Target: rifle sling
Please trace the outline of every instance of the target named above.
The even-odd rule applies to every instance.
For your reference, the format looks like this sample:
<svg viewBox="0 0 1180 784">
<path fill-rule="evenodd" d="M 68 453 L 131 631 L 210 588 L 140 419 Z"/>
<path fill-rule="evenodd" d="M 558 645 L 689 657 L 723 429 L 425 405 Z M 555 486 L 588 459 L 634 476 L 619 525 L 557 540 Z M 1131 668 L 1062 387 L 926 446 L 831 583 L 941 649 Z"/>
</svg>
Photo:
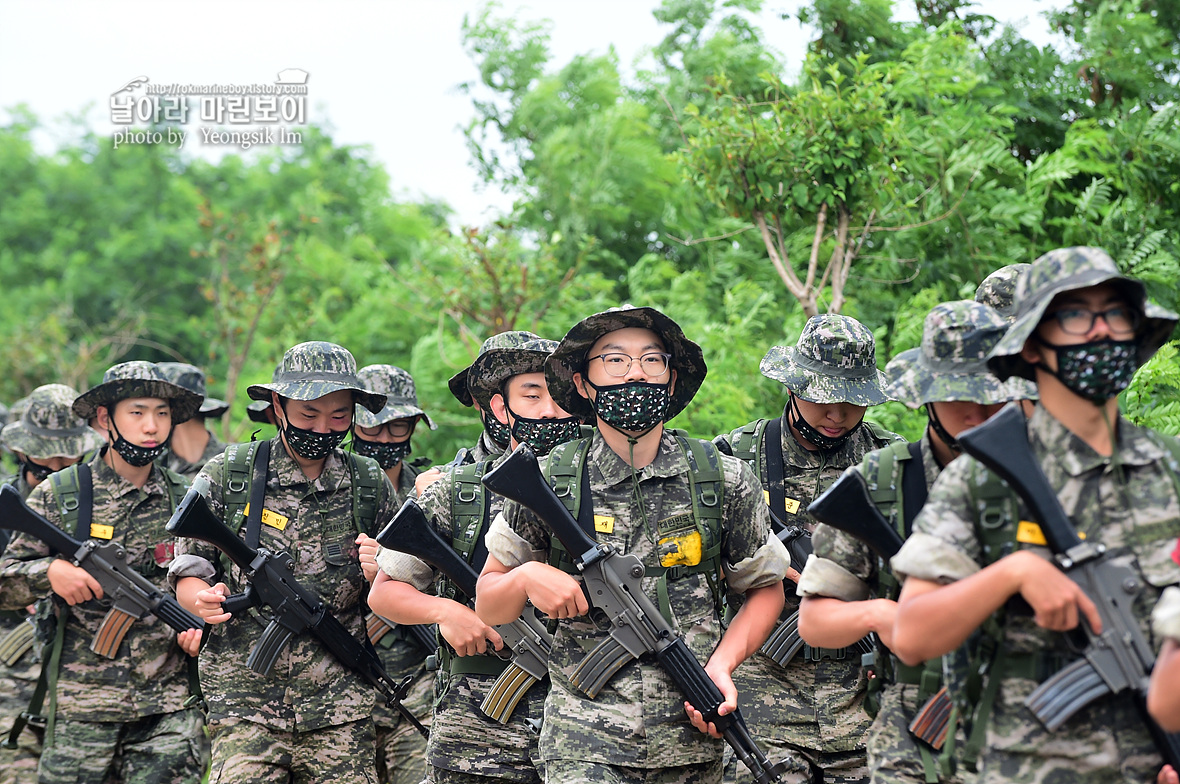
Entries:
<svg viewBox="0 0 1180 784">
<path fill-rule="evenodd" d="M 765 429 L 763 441 L 767 458 L 767 474 L 765 485 L 768 489 L 769 499 L 769 506 L 776 517 L 786 511 L 784 473 L 784 458 L 782 448 L 782 417 L 777 417 L 768 421 Z"/>
<path fill-rule="evenodd" d="M 75 524 L 75 531 L 74 538 L 83 542 L 90 538 L 91 525 L 93 513 L 93 482 L 91 470 L 88 463 L 78 463 L 77 475 L 78 485 L 78 514 Z"/>
<path fill-rule="evenodd" d="M 592 539 L 597 540 L 593 519 L 593 505 L 589 474 L 589 460 L 583 458 L 581 474 L 581 488 L 582 496 L 578 511 L 577 520 L 579 525 Z"/>
<path fill-rule="evenodd" d="M 925 472 L 919 439 L 907 445 L 907 449 L 911 457 L 902 467 L 903 518 L 904 524 L 903 538 L 907 538 L 912 532 L 913 521 L 923 506 L 927 498 L 927 489 L 925 479 Z"/>
<path fill-rule="evenodd" d="M 254 459 L 247 518 L 245 536 L 245 542 L 253 550 L 257 550 L 260 545 L 261 527 L 270 451 L 270 441 L 261 441 L 258 446 Z"/>
</svg>

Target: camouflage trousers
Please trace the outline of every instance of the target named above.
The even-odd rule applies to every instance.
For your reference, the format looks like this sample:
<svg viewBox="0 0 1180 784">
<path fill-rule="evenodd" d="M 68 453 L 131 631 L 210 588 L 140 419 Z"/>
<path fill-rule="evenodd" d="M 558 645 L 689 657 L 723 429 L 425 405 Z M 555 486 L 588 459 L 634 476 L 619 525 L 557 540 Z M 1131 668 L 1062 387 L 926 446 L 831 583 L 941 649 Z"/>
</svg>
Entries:
<svg viewBox="0 0 1180 784">
<path fill-rule="evenodd" d="M 426 777 L 426 753 L 427 741 L 411 723 L 393 709 L 391 717 L 382 704 L 374 715 L 376 733 L 376 763 L 378 779 L 383 784 L 420 784 Z M 431 712 L 433 685 L 433 674 L 423 672 L 412 685 L 402 704 L 428 729 L 431 725 Z"/>
<path fill-rule="evenodd" d="M 924 700 L 919 700 L 919 686 L 912 684 L 890 684 L 881 691 L 881 707 L 865 739 L 872 784 L 927 784 L 926 764 L 930 765 L 933 774 L 941 784 L 963 784 L 963 776 L 950 774 L 943 766 L 949 767 L 949 761 L 942 761 L 937 753 L 929 752 L 925 763 L 921 746 L 908 731 L 910 722 Z M 953 748 L 954 741 L 947 741 Z"/>
<path fill-rule="evenodd" d="M 244 719 L 220 719 L 211 725 L 213 764 L 208 784 L 223 784 L 227 782 L 287 784 L 376 784 L 374 729 L 370 719 L 303 732 L 283 732 Z"/>
<path fill-rule="evenodd" d="M 546 784 L 719 784 L 722 779 L 722 761 L 718 760 L 694 765 L 649 769 L 574 760 L 551 760 L 546 763 Z"/>
<path fill-rule="evenodd" d="M 0 743 L 7 742 L 9 730 L 20 713 L 27 710 L 41 669 L 39 658 L 31 649 L 10 665 L 0 661 Z M 42 746 L 40 731 L 29 727 L 18 738 L 18 747 L 11 749 L 0 747 L 0 784 L 34 784 L 37 779 L 37 769 Z M 9 620 L 0 626 L 0 642 L 20 626 Z"/>
<path fill-rule="evenodd" d="M 99 784 L 193 784 L 200 781 L 204 771 L 201 761 L 201 738 L 203 734 L 203 718 L 197 709 L 190 709 L 171 713 L 153 715 L 129 722 L 81 722 L 58 717 L 53 741 L 42 753 L 39 771 L 40 784 L 76 784 L 81 781 Z"/>
<path fill-rule="evenodd" d="M 862 708 L 866 685 L 858 659 L 807 661 L 801 653 L 783 669 L 762 655 L 756 653 L 736 669 L 733 678 L 738 691 L 740 705 L 755 741 L 772 763 L 787 762 L 783 780 L 792 784 L 808 784 L 821 774 L 825 784 L 864 784 L 869 776 L 863 739 L 871 721 Z M 751 773 L 732 756 L 726 767 L 725 784 L 742 784 L 753 781 Z"/>
<path fill-rule="evenodd" d="M 427 748 L 427 759 L 436 777 L 444 775 L 443 771 L 472 775 L 488 779 L 536 784 L 541 780 L 536 768 L 538 757 L 538 732 L 528 724 L 531 719 L 538 727 L 543 716 L 547 682 L 534 685 L 520 701 L 506 724 L 502 724 L 484 714 L 479 707 L 495 679 L 492 675 L 460 674 L 449 677 L 437 701 Z M 450 777 L 436 781 L 454 781 Z"/>
</svg>

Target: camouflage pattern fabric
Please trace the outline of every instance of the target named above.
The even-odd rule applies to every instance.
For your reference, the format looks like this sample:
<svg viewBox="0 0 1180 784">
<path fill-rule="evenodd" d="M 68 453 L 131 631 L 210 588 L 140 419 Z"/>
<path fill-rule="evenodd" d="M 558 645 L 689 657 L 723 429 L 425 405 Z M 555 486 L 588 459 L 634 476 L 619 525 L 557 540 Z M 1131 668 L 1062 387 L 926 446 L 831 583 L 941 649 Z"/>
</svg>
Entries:
<svg viewBox="0 0 1180 784">
<path fill-rule="evenodd" d="M 132 361 L 114 365 L 105 372 L 101 383 L 79 396 L 73 403 L 72 408 L 76 416 L 87 421 L 94 417 L 99 406 L 108 406 L 120 400 L 142 397 L 165 399 L 170 402 L 172 423 L 177 424 L 186 421 L 196 414 L 201 404 L 201 397 L 167 380 L 155 364 L 143 361 Z"/>
<path fill-rule="evenodd" d="M 228 784 L 233 781 L 263 784 L 378 784 L 374 764 L 373 725 L 366 719 L 323 728 L 313 732 L 280 731 L 242 719 L 210 720 L 214 763 L 208 780 L 209 784 Z"/>
<path fill-rule="evenodd" d="M 451 773 L 460 774 L 461 778 L 523 782 L 540 782 L 535 763 L 537 756 L 537 736 L 526 720 L 541 721 L 546 689 L 543 683 L 535 684 L 519 704 L 506 724 L 501 724 L 485 715 L 479 707 L 495 680 L 495 676 L 461 673 L 450 675 L 440 669 L 436 691 L 433 721 L 427 747 L 427 760 L 432 769 L 432 781 L 452 781 Z M 451 499 L 455 492 L 454 476 L 449 472 L 425 490 L 418 502 L 439 535 L 447 541 L 454 541 Z M 378 564 L 389 577 L 412 585 L 421 592 L 430 593 L 439 576 L 430 566 L 415 558 L 382 548 L 377 557 Z M 486 500 L 489 510 L 489 519 L 498 513 L 504 502 L 502 497 L 489 493 Z"/>
<path fill-rule="evenodd" d="M 482 462 L 489 459 L 493 459 L 505 453 L 505 450 L 501 447 L 484 431 L 471 451 L 472 458 L 472 462 Z"/>
<path fill-rule="evenodd" d="M 27 710 L 41 670 L 41 644 L 35 641 L 34 646 L 12 665 L 0 661 L 0 743 L 7 741 L 8 731 L 18 714 Z M 18 739 L 17 748 L 9 749 L 0 744 L 0 784 L 36 784 L 38 763 L 42 747 L 41 731 L 29 727 Z M 0 641 L 22 630 L 32 617 L 25 608 L 0 612 Z M 32 489 L 21 475 L 8 482 L 26 500 Z"/>
<path fill-rule="evenodd" d="M 273 404 L 268 400 L 256 400 L 247 405 L 247 410 L 248 418 L 252 421 L 261 424 L 270 424 L 270 421 L 267 417 L 267 411 Z"/>
<path fill-rule="evenodd" d="M 38 460 L 45 460 L 55 457 L 77 458 L 101 447 L 104 443 L 100 436 L 72 412 L 72 405 L 78 394 L 73 388 L 58 383 L 37 387 L 26 399 L 26 404 L 19 419 L 4 426 L 0 438 L 5 446 Z"/>
<path fill-rule="evenodd" d="M 525 331 L 508 331 L 495 334 L 485 340 L 479 350 L 477 357 L 489 350 L 497 348 L 510 348 L 519 346 L 529 341 L 540 339 L 538 335 Z M 471 407 L 474 402 L 468 384 L 470 365 L 451 377 L 448 381 L 448 387 L 456 399 L 465 407 Z"/>
<path fill-rule="evenodd" d="M 1020 356 L 1027 339 L 1041 321 L 1053 297 L 1060 293 L 1110 282 L 1122 291 L 1130 305 L 1140 310 L 1143 315 L 1136 342 L 1138 361 L 1140 366 L 1148 361 L 1169 338 L 1179 317 L 1171 311 L 1148 301 L 1143 283 L 1120 274 L 1114 260 L 1102 249 L 1090 247 L 1072 247 L 1050 251 L 1034 261 L 1027 273 L 1018 279 L 1015 294 L 1016 317 L 1005 335 L 989 355 L 988 365 L 1002 381 L 1013 375 L 1035 381 L 1034 367 Z"/>
<path fill-rule="evenodd" d="M 201 456 L 196 462 L 191 463 L 169 450 L 163 458 L 166 467 L 178 474 L 183 476 L 190 481 L 194 480 L 204 465 L 210 460 L 224 452 L 226 446 L 212 431 L 208 431 L 209 437 L 206 447 Z"/>
<path fill-rule="evenodd" d="M 513 347 L 494 348 L 484 352 L 473 362 L 468 373 L 468 387 L 473 397 L 483 408 L 487 409 L 493 396 L 500 393 L 504 384 L 514 376 L 526 373 L 543 372 L 547 358 L 560 345 L 555 341 L 537 338 Z"/>
<path fill-rule="evenodd" d="M 561 761 L 553 764 L 554 770 L 548 776 L 547 781 L 564 784 L 703 784 L 719 781 L 721 774 L 718 761 L 688 766 L 672 766 L 664 768 L 639 768 L 617 765 L 598 765 L 590 763 Z"/>
<path fill-rule="evenodd" d="M 870 330 L 852 317 L 833 314 L 812 316 L 806 324 L 795 347 L 773 346 L 760 362 L 760 370 L 764 376 L 780 382 L 801 399 L 817 403 L 847 402 L 862 406 L 871 406 L 886 402 L 888 398 L 882 389 L 885 379 L 876 366 L 874 338 Z"/>
<path fill-rule="evenodd" d="M 1157 638 L 1167 638 L 1180 641 L 1180 588 L 1174 587 L 1168 587 L 1164 592 L 1152 615 L 1153 630 Z"/>
<path fill-rule="evenodd" d="M 119 782 L 123 784 L 192 784 L 199 781 L 206 770 L 202 760 L 201 742 L 204 736 L 204 720 L 196 708 L 148 716 L 130 722 L 58 721 L 55 742 L 45 750 L 40 767 L 39 784 L 74 784 L 78 782 Z"/>
<path fill-rule="evenodd" d="M 374 414 L 363 408 L 356 412 L 355 425 L 361 427 L 373 427 L 393 420 L 420 416 L 431 430 L 436 430 L 437 426 L 419 406 L 414 382 L 410 374 L 402 368 L 385 364 L 376 364 L 361 368 L 357 373 L 358 378 L 370 391 L 386 395 L 386 406 Z"/>
<path fill-rule="evenodd" d="M 625 328 L 646 328 L 660 336 L 666 351 L 672 355 L 670 365 L 678 374 L 665 420 L 670 420 L 683 410 L 695 395 L 707 375 L 707 366 L 700 346 L 687 338 L 677 323 L 655 308 L 626 305 L 588 316 L 570 329 L 545 364 L 546 381 L 551 396 L 562 409 L 586 422 L 595 421 L 592 405 L 578 393 L 573 383 L 574 373 L 585 373 L 589 349 L 606 333 Z"/>
<path fill-rule="evenodd" d="M 176 644 L 176 632 L 158 619 L 150 618 L 133 623 L 113 660 L 97 656 L 89 647 L 112 602 L 106 597 L 70 607 L 63 648 L 57 693 L 57 714 L 63 719 L 87 722 L 129 722 L 148 716 L 181 710 L 188 693 L 186 656 Z M 97 455 L 89 464 L 93 477 L 94 498 L 93 523 L 114 526 L 114 538 L 127 550 L 127 564 L 163 589 L 167 570 L 172 560 L 174 539 L 163 529 L 173 509 L 167 486 L 158 469 L 154 468 L 142 489 L 124 480 Z M 51 592 L 47 571 L 52 560 L 47 545 L 23 534 L 14 539 L 0 564 L 0 608 L 22 609 Z M 38 485 L 29 496 L 28 505 L 60 528 L 62 522 L 49 480 Z"/>
<path fill-rule="evenodd" d="M 651 769 L 690 765 L 714 766 L 721 759 L 724 742 L 699 733 L 684 716 L 683 697 L 672 678 L 655 662 L 645 658 L 625 664 L 592 701 L 571 685 L 570 676 L 584 655 L 608 635 L 586 617 L 559 620 L 548 665 L 551 681 L 539 749 L 547 766 L 547 778 L 558 781 L 558 768 L 578 781 L 585 764 Z M 597 537 L 641 559 L 651 574 L 660 566 L 655 531 L 670 534 L 693 526 L 687 458 L 673 435 L 664 432 L 653 463 L 636 470 L 622 460 L 595 431 L 587 452 L 590 492 L 582 490 L 582 503 L 590 502 L 601 523 Z M 771 534 L 767 512 L 750 469 L 735 459 L 721 454 L 724 487 L 722 515 L 722 561 L 727 589 L 736 594 L 781 582 L 790 561 L 785 549 Z M 671 612 L 690 650 L 704 664 L 718 642 L 723 628 L 705 575 L 697 572 L 667 583 Z M 487 536 L 488 552 L 509 567 L 548 558 L 551 530 L 530 511 L 509 501 Z M 657 578 L 649 576 L 642 581 L 645 593 L 657 604 Z M 739 691 L 740 704 L 748 705 L 754 693 Z"/>
<path fill-rule="evenodd" d="M 759 695 L 742 707 L 755 738 L 772 760 L 787 759 L 804 782 L 810 779 L 812 768 L 822 770 L 825 781 L 863 781 L 868 778 L 863 741 L 870 722 L 862 707 L 866 686 L 858 657 L 810 661 L 806 655 L 798 656 L 783 669 L 759 654 L 751 657 L 735 671 L 734 678 L 740 694 Z M 858 464 L 869 453 L 901 437 L 866 423 L 835 451 L 809 451 L 798 443 L 783 415 L 781 419 L 784 472 L 783 488 L 786 508 L 775 512 L 786 524 L 815 528 L 815 522 L 807 512 L 807 507 L 849 467 Z M 765 445 L 758 457 L 765 499 L 769 499 L 769 476 Z M 788 598 L 779 622 L 788 619 L 799 605 L 791 585 L 784 585 Z M 740 764 L 727 772 L 727 781 L 745 781 L 748 774 Z M 732 444 L 741 428 L 715 440 Z"/>
<path fill-rule="evenodd" d="M 206 630 L 207 640 L 200 659 L 200 679 L 211 721 L 240 717 L 278 732 L 305 733 L 362 720 L 369 721 L 375 705 L 376 690 L 337 661 L 310 633 L 294 637 L 279 656 L 270 676 L 257 675 L 245 663 L 269 618 L 253 608 Z M 291 554 L 299 583 L 320 596 L 348 631 L 359 639 L 364 632 L 363 591 L 367 586 L 358 561 L 350 472 L 344 453 L 337 449 L 328 454 L 321 475 L 310 482 L 277 438 L 272 439 L 264 506 L 285 526 L 261 525 L 260 545 L 271 551 Z M 196 540 L 180 539 L 169 580 L 173 585 L 179 577 L 198 576 L 211 584 L 224 580 L 232 594 L 241 592 L 247 584 L 240 569 L 231 564 L 227 572 L 217 549 Z M 225 453 L 207 463 L 200 476 L 209 480 L 209 507 L 224 519 L 223 479 Z M 374 529 L 395 513 L 389 479 L 382 477 Z M 231 529 L 244 528 L 244 520 L 226 520 Z"/>
<path fill-rule="evenodd" d="M 356 403 L 374 413 L 380 412 L 386 403 L 386 395 L 368 391 L 357 376 L 357 366 L 353 355 L 343 347 L 329 342 L 313 341 L 299 344 L 287 350 L 273 374 L 271 383 L 250 385 L 247 391 L 252 400 L 270 401 L 272 391 L 285 398 L 304 401 L 314 400 L 337 391 L 347 390 L 354 392 Z"/>
<path fill-rule="evenodd" d="M 205 373 L 194 365 L 177 362 L 161 362 L 156 365 L 167 380 L 184 388 L 197 395 L 203 400 L 198 412 L 202 417 L 211 418 L 221 417 L 229 408 L 229 403 L 223 400 L 212 398 L 207 395 L 206 378 Z"/>
<path fill-rule="evenodd" d="M 1015 318 L 1015 290 L 1018 279 L 1030 269 L 1031 265 L 1027 263 L 1017 263 L 1003 267 L 988 275 L 978 286 L 974 296 L 975 301 L 988 306 L 997 311 L 1010 324 Z"/>
<path fill-rule="evenodd" d="M 1147 640 L 1152 640 L 1149 616 L 1165 587 L 1180 582 L 1180 566 L 1169 558 L 1180 531 L 1180 505 L 1167 462 L 1168 454 L 1146 431 L 1120 417 L 1116 423 L 1118 470 L 1039 406 L 1028 423 L 1030 445 L 1064 508 L 1088 541 L 1104 545 L 1117 562 L 1134 570 L 1143 588 L 1133 607 Z M 1100 698 L 1081 710 L 1054 733 L 1047 732 L 1023 704 L 1038 682 L 1024 677 L 1003 677 L 987 729 L 987 742 L 979 763 L 981 784 L 997 782 L 1110 782 L 1153 781 L 1162 764 L 1129 694 Z M 969 489 L 983 483 L 986 469 L 966 455 L 945 468 L 915 524 L 914 533 L 891 562 L 897 575 L 947 583 L 969 576 L 990 562 L 982 549 L 978 506 Z M 1066 635 L 1039 628 L 1031 616 L 1009 613 L 1003 625 L 1002 649 L 1013 659 L 1023 654 L 1076 658 Z M 1019 541 L 1015 531 L 1010 531 L 1014 547 L 1046 554 L 1046 549 Z"/>
</svg>

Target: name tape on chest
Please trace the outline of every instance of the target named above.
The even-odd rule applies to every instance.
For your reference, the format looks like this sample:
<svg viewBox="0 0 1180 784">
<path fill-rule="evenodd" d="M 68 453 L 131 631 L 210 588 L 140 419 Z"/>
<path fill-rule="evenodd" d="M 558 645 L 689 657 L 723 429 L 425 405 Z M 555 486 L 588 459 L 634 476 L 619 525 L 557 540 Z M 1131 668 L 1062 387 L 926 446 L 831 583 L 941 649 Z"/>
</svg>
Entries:
<svg viewBox="0 0 1180 784">
<path fill-rule="evenodd" d="M 284 530 L 289 521 L 289 518 L 271 510 L 264 508 L 261 517 L 261 522 L 280 531 Z M 250 506 L 248 502 L 243 511 L 243 515 L 248 517 Z"/>
<path fill-rule="evenodd" d="M 99 539 L 110 540 L 113 538 L 114 526 L 95 523 L 91 523 L 90 528 L 90 537 Z"/>
<path fill-rule="evenodd" d="M 787 513 L 793 515 L 798 513 L 801 503 L 799 500 L 788 497 L 784 499 L 784 508 Z M 764 490 L 764 501 L 768 507 L 770 505 L 770 496 L 769 491 Z"/>
</svg>

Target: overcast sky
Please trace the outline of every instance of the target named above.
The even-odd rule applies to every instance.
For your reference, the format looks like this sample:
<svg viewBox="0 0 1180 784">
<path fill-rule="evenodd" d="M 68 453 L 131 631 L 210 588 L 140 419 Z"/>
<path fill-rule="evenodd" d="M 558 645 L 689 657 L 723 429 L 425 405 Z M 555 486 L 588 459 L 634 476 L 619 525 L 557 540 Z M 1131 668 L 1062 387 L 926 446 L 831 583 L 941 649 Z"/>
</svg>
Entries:
<svg viewBox="0 0 1180 784">
<path fill-rule="evenodd" d="M 205 2 L 4 0 L 0 2 L 0 123 L 8 123 L 8 109 L 23 102 L 51 126 L 66 116 L 84 113 L 97 132 L 111 134 L 110 95 L 134 78 L 146 75 L 151 83 L 274 83 L 280 70 L 296 68 L 307 72 L 307 120 L 331 125 L 338 143 L 369 145 L 390 174 L 395 198 L 404 199 L 425 195 L 450 203 L 463 223 L 484 222 L 510 202 L 503 194 L 482 188 L 469 163 L 460 128 L 472 117 L 469 99 L 455 87 L 478 76 L 461 47 L 460 28 L 464 14 L 474 13 L 481 4 L 467 0 L 220 1 Z M 536 0 L 530 3 L 504 0 L 501 11 L 525 19 L 552 19 L 551 61 L 562 66 L 578 53 L 604 53 L 613 46 L 625 70 L 663 35 L 651 14 L 659 0 Z M 767 0 L 759 21 L 769 43 L 797 68 L 808 37 L 793 15 L 801 0 Z M 1020 27 L 1027 37 L 1042 44 L 1050 39 L 1042 13 L 1063 0 L 982 0 L 977 8 Z M 185 151 L 201 152 L 200 122 L 190 117 Z M 56 141 L 45 135 L 38 142 L 47 151 Z M 899 5 L 912 19 L 912 5 Z"/>
</svg>

